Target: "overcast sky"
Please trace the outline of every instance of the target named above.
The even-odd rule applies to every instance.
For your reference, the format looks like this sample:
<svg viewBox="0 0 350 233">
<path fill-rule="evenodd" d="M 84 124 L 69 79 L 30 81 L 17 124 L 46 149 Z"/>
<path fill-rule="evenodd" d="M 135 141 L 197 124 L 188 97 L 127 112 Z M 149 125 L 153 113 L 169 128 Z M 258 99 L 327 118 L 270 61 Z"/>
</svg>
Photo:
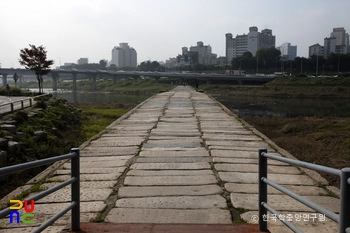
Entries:
<svg viewBox="0 0 350 233">
<path fill-rule="evenodd" d="M 308 46 L 318 43 L 323 44 L 323 38 L 329 37 L 334 27 L 343 27 L 350 33 L 350 0 L 208 0 L 56 0 L 2 0 L 0 6 L 0 60 L 2 68 L 15 67 L 20 67 L 18 61 L 20 49 L 27 47 L 31 44 L 45 46 L 48 52 L 48 58 L 55 60 L 55 66 L 68 62 L 75 62 L 82 57 L 88 57 L 90 63 L 97 63 L 102 59 L 111 60 L 111 52 L 112 48 L 122 42 L 126 42 L 137 51 L 138 63 L 148 60 L 164 61 L 181 53 L 181 47 L 186 46 L 196 45 L 197 41 L 203 41 L 205 45 L 210 44 L 213 52 L 220 56 L 225 56 L 225 33 L 239 34 L 248 33 L 250 26 L 257 26 L 260 31 L 266 28 L 271 29 L 276 37 L 276 47 L 285 42 L 298 46 L 297 51 L 298 56 L 308 56 Z"/>
</svg>

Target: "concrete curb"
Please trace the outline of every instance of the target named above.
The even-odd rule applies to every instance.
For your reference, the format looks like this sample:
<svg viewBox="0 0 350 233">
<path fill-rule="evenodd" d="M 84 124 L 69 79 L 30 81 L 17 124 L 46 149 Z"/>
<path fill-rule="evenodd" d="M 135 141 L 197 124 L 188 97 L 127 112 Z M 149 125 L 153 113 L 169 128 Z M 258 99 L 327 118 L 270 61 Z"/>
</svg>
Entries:
<svg viewBox="0 0 350 233">
<path fill-rule="evenodd" d="M 279 153 L 283 156 L 290 159 L 299 160 L 296 158 L 291 154 L 287 151 L 281 148 L 266 136 L 255 128 L 232 112 L 232 111 L 222 104 L 209 94 L 206 93 L 210 98 L 218 103 L 226 113 L 234 117 L 242 123 L 245 127 L 251 131 L 256 135 L 260 137 L 265 141 L 273 148 L 275 148 L 275 151 Z M 340 192 L 340 190 L 336 187 L 332 186 L 328 186 L 329 184 L 327 180 L 321 176 L 318 172 L 304 168 L 300 167 L 297 168 L 299 169 L 313 180 L 314 180 L 315 184 L 319 184 L 327 186 L 327 188 L 335 194 L 339 196 Z"/>
</svg>

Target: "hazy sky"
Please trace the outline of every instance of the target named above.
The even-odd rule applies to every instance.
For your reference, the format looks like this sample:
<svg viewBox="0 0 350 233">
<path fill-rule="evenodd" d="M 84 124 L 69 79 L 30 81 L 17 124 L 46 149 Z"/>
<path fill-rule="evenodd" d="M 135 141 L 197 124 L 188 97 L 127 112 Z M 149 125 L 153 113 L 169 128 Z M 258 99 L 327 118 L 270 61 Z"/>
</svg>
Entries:
<svg viewBox="0 0 350 233">
<path fill-rule="evenodd" d="M 137 51 L 138 63 L 148 59 L 160 61 L 164 61 L 181 53 L 181 47 L 186 46 L 196 45 L 197 41 L 203 41 L 205 45 L 210 44 L 213 52 L 220 56 L 225 56 L 225 33 L 229 32 L 234 35 L 248 33 L 250 26 L 257 26 L 260 31 L 266 28 L 272 29 L 273 33 L 276 37 L 276 47 L 285 42 L 298 46 L 297 51 L 297 56 L 308 56 L 308 46 L 318 43 L 323 44 L 324 37 L 329 37 L 334 27 L 343 27 L 350 33 L 350 0 L 208 0 L 69 0 L 2 0 L 0 18 L 0 60 L 2 68 L 15 67 L 20 67 L 18 61 L 20 49 L 27 47 L 31 44 L 45 46 L 48 52 L 48 58 L 55 60 L 55 66 L 68 62 L 75 62 L 81 57 L 88 57 L 90 63 L 97 63 L 102 59 L 110 60 L 112 48 L 122 42 L 126 42 Z"/>
</svg>

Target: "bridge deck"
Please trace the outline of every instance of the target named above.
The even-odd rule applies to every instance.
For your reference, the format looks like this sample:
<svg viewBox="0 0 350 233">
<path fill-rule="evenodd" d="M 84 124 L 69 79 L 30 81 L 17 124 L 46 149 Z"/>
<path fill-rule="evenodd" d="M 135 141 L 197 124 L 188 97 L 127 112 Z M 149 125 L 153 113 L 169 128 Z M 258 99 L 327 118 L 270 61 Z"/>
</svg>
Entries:
<svg viewBox="0 0 350 233">
<path fill-rule="evenodd" d="M 240 122 L 221 108 L 218 103 L 205 94 L 196 92 L 188 87 L 178 87 L 171 91 L 153 96 L 123 118 L 118 120 L 100 137 L 81 149 L 81 222 L 88 222 L 102 212 L 106 213 L 105 222 L 125 224 L 130 223 L 155 224 L 232 224 L 241 218 L 250 223 L 255 223 L 258 212 L 258 168 L 258 148 L 266 147 L 270 153 L 274 151 L 265 140 L 257 136 Z M 269 169 L 269 178 L 321 205 L 335 212 L 339 211 L 339 200 L 328 196 L 326 191 L 316 186 L 316 182 L 296 168 L 273 160 Z M 277 191 L 269 187 L 269 203 L 285 215 L 289 214 L 290 220 L 306 232 L 337 232 L 337 225 L 330 220 L 312 219 L 314 215 L 312 210 Z M 35 225 L 41 223 L 64 206 L 70 199 L 70 189 L 64 188 L 35 204 Z M 57 182 L 70 178 L 70 163 L 64 163 L 42 186 L 51 187 Z M 70 218 L 68 214 L 51 226 L 48 232 L 58 232 L 69 224 Z M 290 232 L 270 215 L 268 219 L 270 232 Z M 29 228 L 22 224 L 13 229 L 4 229 L 0 232 L 28 232 Z M 15 225 L 8 225 L 5 220 L 1 223 L 3 227 L 13 228 Z M 236 209 L 244 210 L 242 215 Z"/>
</svg>

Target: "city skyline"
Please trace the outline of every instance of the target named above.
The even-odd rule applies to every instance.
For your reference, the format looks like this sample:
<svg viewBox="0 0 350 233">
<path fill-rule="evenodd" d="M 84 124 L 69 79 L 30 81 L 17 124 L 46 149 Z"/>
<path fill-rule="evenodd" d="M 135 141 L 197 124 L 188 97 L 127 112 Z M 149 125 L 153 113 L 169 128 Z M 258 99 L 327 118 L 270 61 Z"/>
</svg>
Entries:
<svg viewBox="0 0 350 233">
<path fill-rule="evenodd" d="M 289 1 L 268 0 L 264 1 L 255 0 L 247 1 L 230 0 L 206 1 L 193 0 L 189 1 L 180 0 L 172 2 L 156 0 L 143 1 L 139 0 L 123 1 L 101 0 L 97 5 L 95 1 L 87 0 L 80 0 L 70 1 L 66 0 L 51 2 L 40 0 L 27 1 L 23 0 L 3 1 L 0 17 L 0 61 L 2 67 L 21 67 L 18 62 L 19 50 L 27 47 L 31 44 L 44 46 L 48 52 L 48 58 L 56 61 L 53 67 L 76 61 L 81 57 L 88 58 L 90 63 L 97 63 L 103 59 L 111 60 L 111 49 L 122 42 L 128 43 L 137 49 L 138 63 L 147 60 L 164 61 L 181 53 L 181 48 L 195 46 L 197 41 L 203 41 L 212 47 L 212 52 L 218 56 L 225 56 L 225 33 L 232 33 L 234 37 L 246 33 L 248 27 L 255 26 L 260 30 L 271 29 L 276 37 L 276 46 L 288 42 L 298 47 L 298 56 L 308 57 L 309 46 L 318 43 L 322 45 L 324 38 L 329 37 L 334 27 L 343 27 L 350 32 L 350 17 L 346 14 L 350 8 L 350 0 L 338 0 L 330 2 L 325 0 Z"/>
</svg>

